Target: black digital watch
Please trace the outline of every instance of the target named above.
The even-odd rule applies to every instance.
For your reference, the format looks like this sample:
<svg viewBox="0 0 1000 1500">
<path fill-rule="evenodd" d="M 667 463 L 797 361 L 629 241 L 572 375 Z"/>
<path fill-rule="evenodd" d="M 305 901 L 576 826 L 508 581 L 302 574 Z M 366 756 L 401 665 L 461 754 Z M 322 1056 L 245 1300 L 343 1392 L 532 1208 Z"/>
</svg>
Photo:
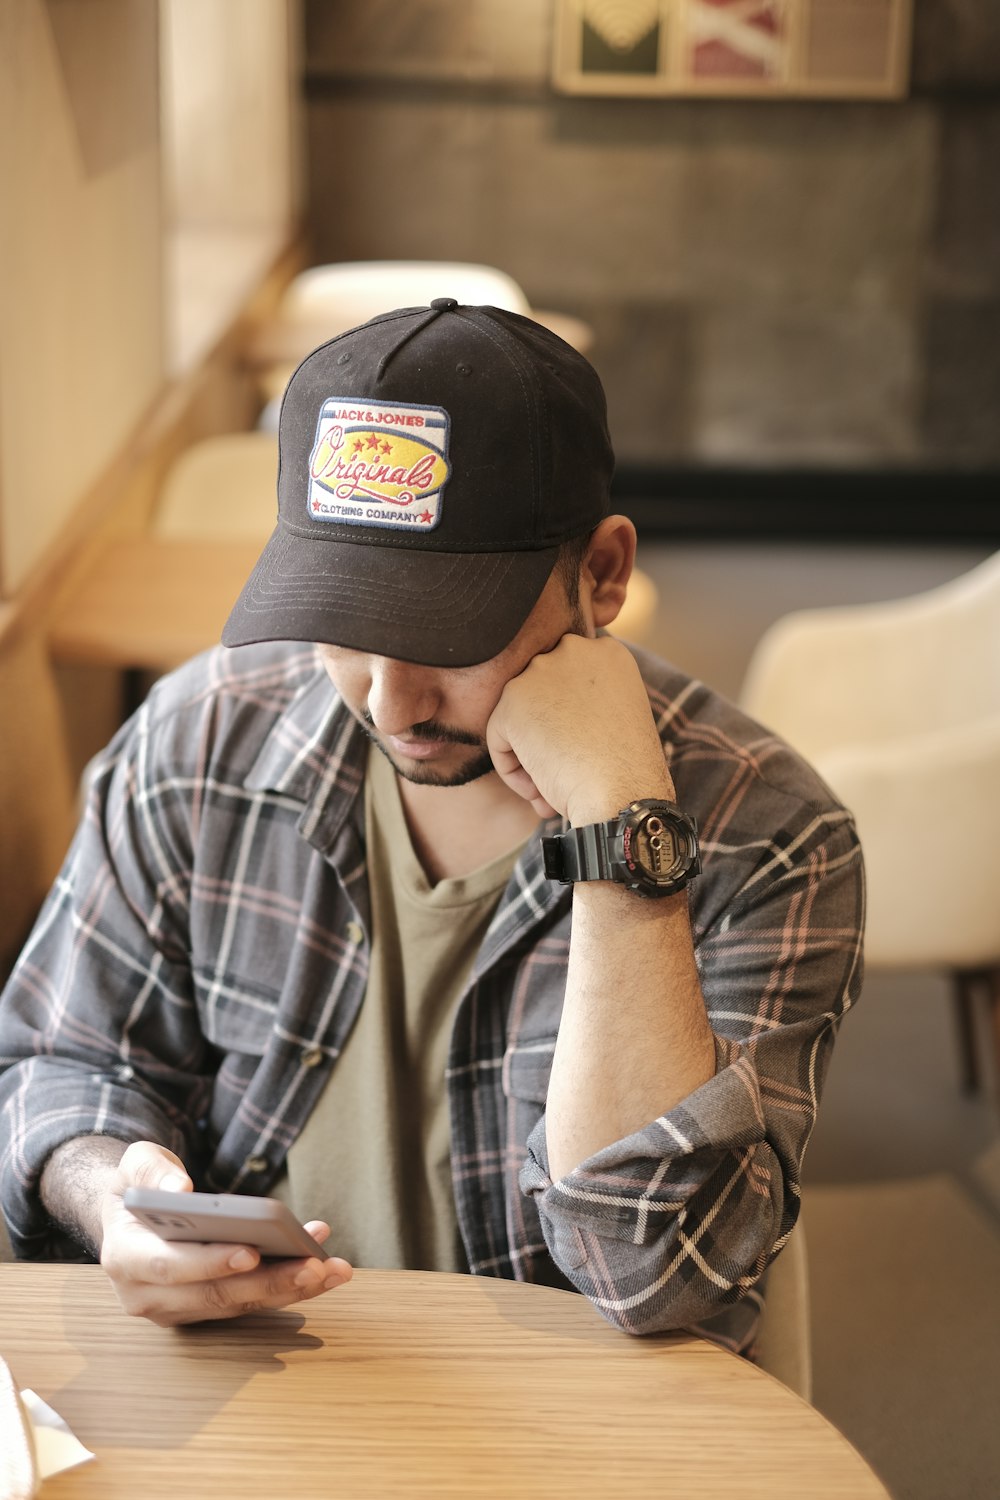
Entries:
<svg viewBox="0 0 1000 1500">
<path fill-rule="evenodd" d="M 541 839 L 546 878 L 566 884 L 584 881 L 614 881 L 646 898 L 666 897 L 682 889 L 702 868 L 695 820 L 671 802 L 657 799 L 638 799 L 620 811 L 616 818 Z"/>
</svg>

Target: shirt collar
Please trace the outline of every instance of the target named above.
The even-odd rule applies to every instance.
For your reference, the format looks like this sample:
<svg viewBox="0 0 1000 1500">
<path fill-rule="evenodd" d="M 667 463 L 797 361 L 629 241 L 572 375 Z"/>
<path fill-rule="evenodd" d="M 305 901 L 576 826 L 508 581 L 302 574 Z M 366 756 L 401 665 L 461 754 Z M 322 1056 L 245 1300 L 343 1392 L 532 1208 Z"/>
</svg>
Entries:
<svg viewBox="0 0 1000 1500">
<path fill-rule="evenodd" d="M 249 790 L 266 790 L 304 804 L 299 830 L 316 848 L 331 848 L 352 806 L 360 806 L 369 739 L 337 693 L 317 657 L 316 672 L 302 684 L 284 712 L 276 720 L 243 784 Z M 544 878 L 540 837 L 568 826 L 558 818 L 541 825 L 538 838 L 530 840 L 518 863 L 524 917 L 530 920 L 553 907 L 566 890 Z"/>
</svg>

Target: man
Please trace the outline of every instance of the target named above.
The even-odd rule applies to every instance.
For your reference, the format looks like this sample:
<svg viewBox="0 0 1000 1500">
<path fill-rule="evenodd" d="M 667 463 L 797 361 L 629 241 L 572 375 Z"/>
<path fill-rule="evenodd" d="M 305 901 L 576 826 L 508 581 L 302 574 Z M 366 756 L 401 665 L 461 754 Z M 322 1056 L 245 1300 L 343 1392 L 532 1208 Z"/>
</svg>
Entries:
<svg viewBox="0 0 1000 1500">
<path fill-rule="evenodd" d="M 162 681 L 105 754 L 78 838 L 5 995 L 0 1016 L 3 1205 L 19 1255 L 57 1254 L 65 1234 L 100 1256 L 126 1309 L 169 1324 L 285 1305 L 340 1284 L 357 1264 L 462 1270 L 576 1287 L 627 1332 L 696 1325 L 739 1350 L 751 1349 L 763 1274 L 798 1218 L 801 1164 L 837 1024 L 861 986 L 862 861 L 850 818 L 798 757 L 702 685 L 603 633 L 621 609 L 636 547 L 632 523 L 607 511 L 613 461 L 599 380 L 585 359 L 529 319 L 445 300 L 381 317 L 317 349 L 293 375 L 280 415 L 279 522 L 214 651 Z M 163 1244 L 122 1206 L 127 1185 L 189 1188 L 282 1196 L 337 1257 L 266 1265 L 247 1246 Z"/>
</svg>

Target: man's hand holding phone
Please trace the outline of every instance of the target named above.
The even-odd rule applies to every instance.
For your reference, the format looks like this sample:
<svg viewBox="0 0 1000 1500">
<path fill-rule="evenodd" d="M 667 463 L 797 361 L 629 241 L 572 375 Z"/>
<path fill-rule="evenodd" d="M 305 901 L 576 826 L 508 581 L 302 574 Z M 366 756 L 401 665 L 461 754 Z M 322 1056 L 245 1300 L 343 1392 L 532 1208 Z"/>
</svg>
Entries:
<svg viewBox="0 0 1000 1500">
<path fill-rule="evenodd" d="M 252 1244 L 229 1241 L 176 1240 L 160 1237 L 171 1232 L 170 1216 L 154 1206 L 163 1199 L 146 1199 L 161 1222 L 151 1228 L 126 1207 L 125 1196 L 129 1189 L 177 1194 L 176 1223 L 195 1233 L 202 1222 L 209 1233 L 211 1220 L 198 1221 L 182 1210 L 194 1187 L 182 1163 L 173 1153 L 153 1143 L 139 1142 L 127 1147 L 105 1194 L 102 1206 L 103 1235 L 101 1261 L 126 1312 L 166 1326 L 230 1318 L 265 1308 L 279 1309 L 339 1286 L 352 1278 L 352 1267 L 341 1258 L 327 1257 L 320 1247 L 331 1231 L 327 1224 L 314 1220 L 303 1228 L 316 1244 L 316 1254 L 269 1260 Z M 270 1248 L 286 1248 L 271 1238 Z M 203 1195 L 218 1204 L 217 1195 Z"/>
</svg>

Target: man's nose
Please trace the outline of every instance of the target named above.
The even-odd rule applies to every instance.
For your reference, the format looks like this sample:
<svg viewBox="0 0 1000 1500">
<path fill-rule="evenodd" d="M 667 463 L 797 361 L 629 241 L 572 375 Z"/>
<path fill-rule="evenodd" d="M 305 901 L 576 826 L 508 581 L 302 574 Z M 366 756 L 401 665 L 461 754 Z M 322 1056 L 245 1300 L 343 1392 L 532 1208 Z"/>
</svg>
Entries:
<svg viewBox="0 0 1000 1500">
<path fill-rule="evenodd" d="M 440 701 L 440 692 L 433 669 L 389 658 L 377 657 L 371 663 L 371 683 L 368 696 L 368 710 L 375 728 L 385 734 L 400 734 L 414 725 L 434 719 Z"/>
</svg>

